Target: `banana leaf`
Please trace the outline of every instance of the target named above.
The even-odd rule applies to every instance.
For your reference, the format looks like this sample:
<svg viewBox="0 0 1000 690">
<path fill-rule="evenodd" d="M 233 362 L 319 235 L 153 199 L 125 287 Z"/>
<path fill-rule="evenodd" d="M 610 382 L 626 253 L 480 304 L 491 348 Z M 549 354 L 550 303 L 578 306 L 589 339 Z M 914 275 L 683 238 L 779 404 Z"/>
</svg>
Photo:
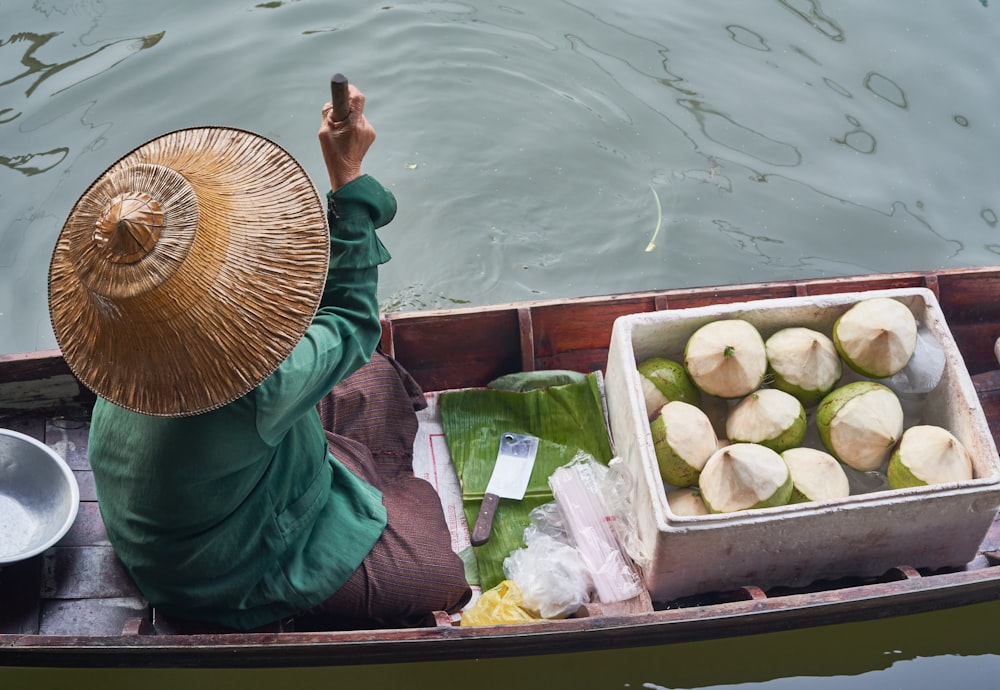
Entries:
<svg viewBox="0 0 1000 690">
<path fill-rule="evenodd" d="M 486 389 L 472 389 L 442 393 L 440 397 L 441 419 L 450 454 L 461 484 L 465 516 L 470 527 L 474 524 L 497 456 L 501 434 L 505 432 L 528 433 L 539 437 L 538 453 L 524 500 L 501 499 L 489 541 L 474 549 L 483 592 L 504 580 L 502 564 L 511 551 L 523 547 L 523 531 L 530 524 L 529 514 L 535 507 L 554 500 L 548 480 L 554 470 L 572 461 L 581 451 L 606 464 L 612 457 L 601 393 L 601 382 L 598 374 L 588 374 L 582 382 L 522 392 Z"/>
</svg>

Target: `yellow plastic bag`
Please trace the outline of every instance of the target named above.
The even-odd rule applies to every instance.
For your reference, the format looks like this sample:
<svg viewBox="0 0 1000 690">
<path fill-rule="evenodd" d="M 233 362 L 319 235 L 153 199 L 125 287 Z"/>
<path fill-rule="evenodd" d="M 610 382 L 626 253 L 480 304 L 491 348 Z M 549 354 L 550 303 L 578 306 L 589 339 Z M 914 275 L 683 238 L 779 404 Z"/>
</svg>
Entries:
<svg viewBox="0 0 1000 690">
<path fill-rule="evenodd" d="M 483 593 L 477 601 L 462 613 L 460 626 L 478 626 L 525 623 L 540 620 L 532 615 L 522 607 L 522 595 L 520 589 L 516 583 L 510 580 L 503 580 L 493 588 Z"/>
</svg>

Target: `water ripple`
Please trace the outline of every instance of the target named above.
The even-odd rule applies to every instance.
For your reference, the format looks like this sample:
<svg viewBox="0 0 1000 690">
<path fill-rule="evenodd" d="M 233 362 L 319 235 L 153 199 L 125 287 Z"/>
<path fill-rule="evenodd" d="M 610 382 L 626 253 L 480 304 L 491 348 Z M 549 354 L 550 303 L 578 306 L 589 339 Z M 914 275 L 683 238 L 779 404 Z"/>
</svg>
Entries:
<svg viewBox="0 0 1000 690">
<path fill-rule="evenodd" d="M 845 40 L 844 30 L 832 19 L 824 14 L 820 6 L 819 0 L 778 0 L 778 2 L 820 33 L 834 41 L 841 42 Z"/>
<path fill-rule="evenodd" d="M 59 165 L 69 153 L 69 147 L 60 147 L 47 151 L 9 156 L 0 153 L 0 165 L 30 176 L 46 172 Z"/>
<path fill-rule="evenodd" d="M 795 146 L 772 138 L 738 123 L 731 116 L 708 107 L 702 101 L 692 100 L 681 100 L 677 102 L 690 111 L 697 121 L 700 129 L 707 139 L 729 149 L 739 155 L 745 155 L 767 164 L 784 167 L 792 167 L 801 164 L 802 156 Z"/>
<path fill-rule="evenodd" d="M 339 0 L 232 0 L 169 2 L 146 0 L 2 0 L 4 33 L 0 35 L 0 206 L 0 351 L 50 345 L 43 276 L 53 241 L 75 198 L 116 158 L 148 138 L 185 125 L 224 124 L 252 129 L 280 141 L 320 181 L 326 176 L 315 142 L 318 112 L 332 71 L 344 71 L 367 92 L 369 116 L 380 135 L 365 163 L 401 202 L 396 219 L 382 236 L 395 257 L 379 278 L 387 303 L 418 308 L 756 280 L 995 262 L 999 251 L 995 112 L 1000 65 L 992 46 L 998 19 L 977 3 L 873 3 L 862 0 L 781 0 L 757 3 L 692 2 L 681 0 L 500 0 L 389 0 L 370 4 Z M 644 252 L 658 217 L 649 186 L 662 201 L 662 228 L 654 252 Z"/>
<path fill-rule="evenodd" d="M 48 80 L 60 77 L 55 84 L 51 84 L 47 95 L 53 95 L 103 72 L 107 72 L 136 52 L 155 46 L 164 36 L 164 32 L 136 38 L 122 39 L 108 42 L 87 53 L 62 62 L 46 62 L 35 54 L 43 48 L 53 39 L 59 37 L 61 32 L 43 34 L 23 33 L 14 35 L 6 41 L 0 40 L 0 47 L 11 46 L 18 48 L 20 43 L 27 43 L 20 62 L 26 69 L 19 74 L 0 82 L 0 88 L 24 79 L 29 79 L 30 83 L 24 92 L 25 97 L 30 97 L 38 87 Z"/>
<path fill-rule="evenodd" d="M 877 96 L 904 110 L 908 109 L 908 104 L 905 93 L 901 87 L 889 78 L 871 70 L 864 78 L 864 86 Z"/>
</svg>

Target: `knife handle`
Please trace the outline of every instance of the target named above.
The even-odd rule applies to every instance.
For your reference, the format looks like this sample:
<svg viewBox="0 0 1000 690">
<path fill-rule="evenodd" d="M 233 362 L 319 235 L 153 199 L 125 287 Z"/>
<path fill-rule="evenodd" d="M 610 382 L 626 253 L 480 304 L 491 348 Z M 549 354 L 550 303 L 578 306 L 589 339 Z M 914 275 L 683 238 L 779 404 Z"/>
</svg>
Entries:
<svg viewBox="0 0 1000 690">
<path fill-rule="evenodd" d="M 484 497 L 474 525 L 470 540 L 473 546 L 480 546 L 484 544 L 489 540 L 492 529 L 493 522 L 500 498 L 497 494 L 490 493 L 486 493 Z"/>
</svg>

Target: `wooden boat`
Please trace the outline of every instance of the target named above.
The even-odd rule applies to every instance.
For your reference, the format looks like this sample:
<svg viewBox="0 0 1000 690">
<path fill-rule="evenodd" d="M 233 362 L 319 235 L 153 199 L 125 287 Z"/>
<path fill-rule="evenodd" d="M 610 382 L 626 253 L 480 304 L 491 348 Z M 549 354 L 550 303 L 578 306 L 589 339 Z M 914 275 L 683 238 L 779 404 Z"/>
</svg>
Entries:
<svg viewBox="0 0 1000 690">
<path fill-rule="evenodd" d="M 86 457 L 88 411 L 93 396 L 76 382 L 57 350 L 0 356 L 0 426 L 32 435 L 60 451 L 75 471 L 81 490 L 81 504 L 75 525 L 61 542 L 40 556 L 0 569 L 0 666 L 196 667 L 322 666 L 545 654 L 686 642 L 910 614 L 1000 599 L 1000 524 L 994 523 L 975 558 L 964 567 L 930 572 L 901 563 L 878 578 L 850 578 L 797 589 L 746 587 L 668 602 L 635 601 L 613 606 L 588 605 L 576 618 L 506 626 L 459 627 L 443 614 L 434 628 L 321 632 L 299 632 L 277 629 L 246 633 L 176 629 L 150 609 L 117 562 L 104 533 Z M 1000 375 L 993 349 L 1000 332 L 1000 267 L 993 267 L 683 289 L 439 311 L 391 314 L 383 316 L 383 347 L 407 367 L 427 391 L 480 386 L 501 375 L 518 371 L 569 369 L 586 372 L 605 368 L 612 325 L 617 317 L 632 313 L 759 299 L 880 289 L 925 287 L 935 292 L 978 392 L 995 438 L 1000 432 Z"/>
</svg>

